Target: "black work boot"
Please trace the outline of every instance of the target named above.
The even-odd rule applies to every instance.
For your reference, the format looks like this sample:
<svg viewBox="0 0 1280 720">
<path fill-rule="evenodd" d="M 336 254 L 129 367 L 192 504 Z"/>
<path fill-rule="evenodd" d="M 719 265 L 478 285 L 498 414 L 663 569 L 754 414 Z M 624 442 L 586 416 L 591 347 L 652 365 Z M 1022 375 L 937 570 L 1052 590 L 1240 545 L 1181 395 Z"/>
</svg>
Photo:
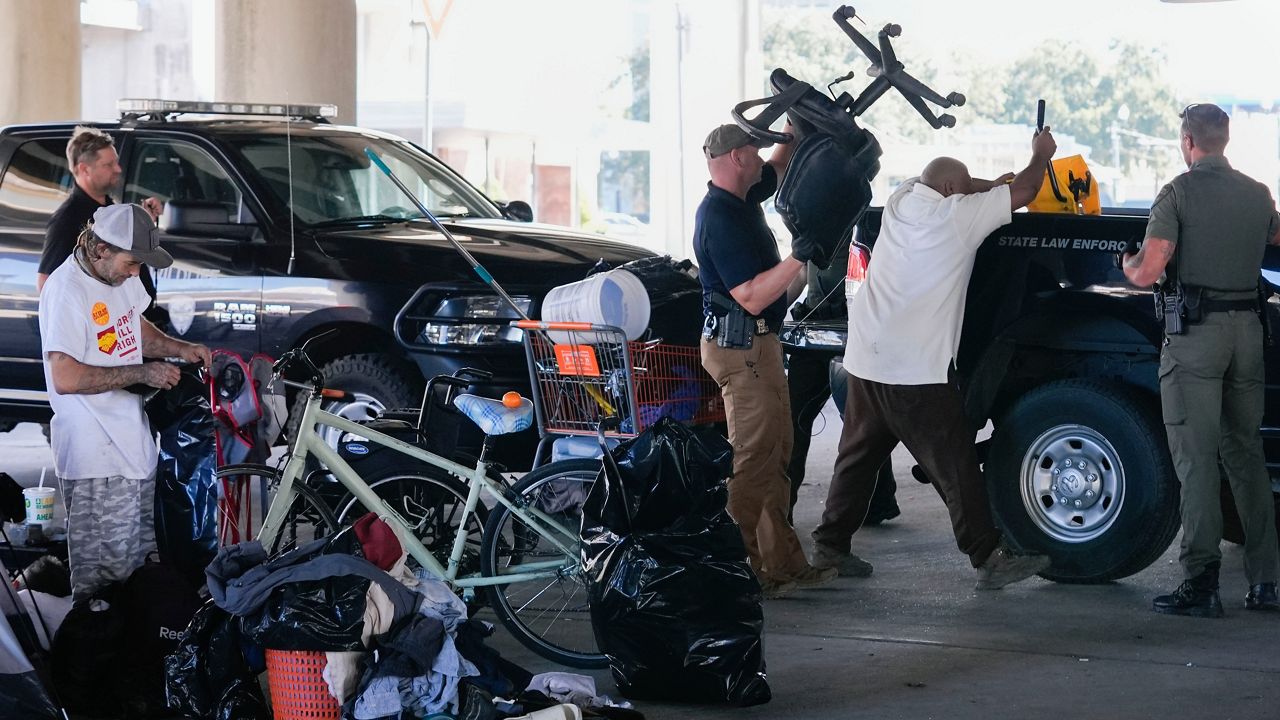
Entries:
<svg viewBox="0 0 1280 720">
<path fill-rule="evenodd" d="M 1173 593 L 1156 597 L 1153 601 L 1153 610 L 1159 613 L 1210 618 L 1222 618 L 1224 614 L 1218 591 L 1219 563 L 1211 563 L 1198 575 L 1182 583 Z"/>
<path fill-rule="evenodd" d="M 1277 586 L 1275 582 L 1262 583 L 1251 586 L 1245 598 L 1245 608 L 1252 610 L 1263 610 L 1276 611 L 1280 610 L 1280 600 L 1277 596 Z"/>
</svg>

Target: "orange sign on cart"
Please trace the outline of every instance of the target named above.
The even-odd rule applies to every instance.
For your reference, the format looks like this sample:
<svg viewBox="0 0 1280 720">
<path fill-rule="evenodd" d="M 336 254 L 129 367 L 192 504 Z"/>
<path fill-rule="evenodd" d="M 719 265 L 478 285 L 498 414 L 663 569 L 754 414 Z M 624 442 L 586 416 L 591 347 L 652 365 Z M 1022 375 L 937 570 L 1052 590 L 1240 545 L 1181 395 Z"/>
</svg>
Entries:
<svg viewBox="0 0 1280 720">
<path fill-rule="evenodd" d="M 588 345 L 579 345 L 555 344 L 554 349 L 560 375 L 600 376 L 601 374 L 594 349 Z"/>
</svg>

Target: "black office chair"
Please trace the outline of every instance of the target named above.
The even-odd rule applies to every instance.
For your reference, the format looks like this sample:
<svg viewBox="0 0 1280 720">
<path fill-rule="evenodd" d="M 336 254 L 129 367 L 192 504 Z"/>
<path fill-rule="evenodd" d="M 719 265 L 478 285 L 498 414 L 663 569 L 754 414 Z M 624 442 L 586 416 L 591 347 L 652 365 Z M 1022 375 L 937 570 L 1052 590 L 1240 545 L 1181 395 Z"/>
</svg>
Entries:
<svg viewBox="0 0 1280 720">
<path fill-rule="evenodd" d="M 778 67 L 770 74 L 770 82 L 775 94 L 767 98 L 745 101 L 732 109 L 733 120 L 752 137 L 780 144 L 800 139 L 775 197 L 775 206 L 794 237 L 808 238 L 817 251 L 811 261 L 824 269 L 830 264 L 832 252 L 850 232 L 871 201 L 870 182 L 879 171 L 880 146 L 872 133 L 858 126 L 856 119 L 891 88 L 896 89 L 934 129 L 954 126 L 955 118 L 949 114 L 934 115 L 927 102 L 946 108 L 965 104 L 965 98 L 960 92 L 942 96 L 908 74 L 892 49 L 891 38 L 901 35 L 901 26 L 888 24 L 879 32 L 879 49 L 850 25 L 849 20 L 857 16 L 851 6 L 841 6 L 832 18 L 872 64 L 868 72 L 875 79 L 855 98 L 846 92 L 833 99 Z M 770 130 L 770 126 L 785 113 L 789 117 L 795 134 Z M 760 105 L 765 107 L 753 118 L 747 119 L 745 112 Z"/>
</svg>

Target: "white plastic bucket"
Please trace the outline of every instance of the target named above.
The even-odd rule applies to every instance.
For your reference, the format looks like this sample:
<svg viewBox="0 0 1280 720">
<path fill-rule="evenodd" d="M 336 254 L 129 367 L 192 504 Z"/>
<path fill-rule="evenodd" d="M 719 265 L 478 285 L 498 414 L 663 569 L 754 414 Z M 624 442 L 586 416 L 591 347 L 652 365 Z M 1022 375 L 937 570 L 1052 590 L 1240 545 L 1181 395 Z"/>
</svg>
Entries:
<svg viewBox="0 0 1280 720">
<path fill-rule="evenodd" d="M 34 487 L 30 488 L 24 488 L 23 492 L 25 504 L 26 520 L 27 524 L 49 525 L 53 523 L 55 507 L 55 496 L 56 492 L 53 487 Z"/>
<path fill-rule="evenodd" d="M 585 322 L 615 326 L 624 331 L 628 340 L 634 340 L 642 336 L 648 326 L 650 317 L 650 303 L 645 287 L 635 275 L 625 270 L 617 269 L 594 275 L 581 281 L 553 288 L 543 300 L 541 314 L 543 320 L 559 322 Z M 554 343 L 570 343 L 574 339 L 566 333 L 549 333 Z"/>
</svg>

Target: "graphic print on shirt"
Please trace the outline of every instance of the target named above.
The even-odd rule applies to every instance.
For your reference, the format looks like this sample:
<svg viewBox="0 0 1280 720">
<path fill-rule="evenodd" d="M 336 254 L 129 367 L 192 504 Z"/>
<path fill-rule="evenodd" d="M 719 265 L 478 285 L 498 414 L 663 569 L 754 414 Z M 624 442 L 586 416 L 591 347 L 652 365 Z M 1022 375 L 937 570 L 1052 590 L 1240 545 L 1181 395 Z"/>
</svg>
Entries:
<svg viewBox="0 0 1280 720">
<path fill-rule="evenodd" d="M 117 318 L 115 324 L 97 333 L 98 349 L 106 355 L 116 354 L 120 357 L 126 357 L 138 350 L 138 337 L 131 324 L 137 310 L 132 308 L 128 313 Z M 97 322 L 97 315 L 95 306 L 95 322 Z"/>
<path fill-rule="evenodd" d="M 101 331 L 97 335 L 97 341 L 99 350 L 104 353 L 109 355 L 113 353 L 118 344 L 114 327 L 110 327 Z"/>
<path fill-rule="evenodd" d="M 109 310 L 104 302 L 98 301 L 92 307 L 91 312 L 91 316 L 94 323 L 99 326 L 104 326 L 109 324 L 111 320 Z"/>
</svg>

